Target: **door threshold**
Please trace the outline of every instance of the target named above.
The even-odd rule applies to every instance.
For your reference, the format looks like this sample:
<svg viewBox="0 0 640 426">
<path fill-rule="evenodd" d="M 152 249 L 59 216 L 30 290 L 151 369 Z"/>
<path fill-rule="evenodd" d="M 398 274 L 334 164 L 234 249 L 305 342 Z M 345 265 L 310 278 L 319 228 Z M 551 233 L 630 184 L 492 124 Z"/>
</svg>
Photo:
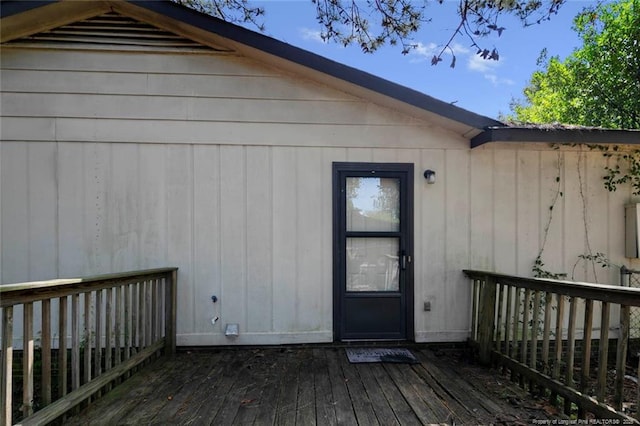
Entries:
<svg viewBox="0 0 640 426">
<path fill-rule="evenodd" d="M 414 342 L 406 339 L 343 339 L 334 343 L 339 344 L 343 344 L 348 346 L 359 345 L 364 346 L 395 345 L 404 345 Z"/>
</svg>

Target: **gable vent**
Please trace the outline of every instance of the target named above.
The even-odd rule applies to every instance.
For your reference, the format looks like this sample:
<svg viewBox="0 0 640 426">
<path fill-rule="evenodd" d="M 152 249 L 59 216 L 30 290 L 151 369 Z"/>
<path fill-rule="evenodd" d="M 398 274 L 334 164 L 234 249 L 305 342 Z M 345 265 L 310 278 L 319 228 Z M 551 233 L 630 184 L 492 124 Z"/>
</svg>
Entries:
<svg viewBox="0 0 640 426">
<path fill-rule="evenodd" d="M 143 46 L 148 50 L 177 50 L 229 52 L 230 50 L 221 47 L 217 48 L 206 46 L 189 39 L 139 21 L 112 12 L 19 39 L 6 44 L 35 45 L 61 45 L 87 48 L 105 46 L 116 47 L 120 49 L 136 49 Z"/>
</svg>

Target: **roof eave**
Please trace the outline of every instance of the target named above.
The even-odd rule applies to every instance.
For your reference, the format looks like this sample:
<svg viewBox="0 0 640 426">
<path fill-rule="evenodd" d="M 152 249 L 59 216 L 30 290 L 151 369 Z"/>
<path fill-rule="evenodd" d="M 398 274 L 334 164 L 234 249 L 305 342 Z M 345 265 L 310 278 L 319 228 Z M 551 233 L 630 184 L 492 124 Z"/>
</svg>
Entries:
<svg viewBox="0 0 640 426">
<path fill-rule="evenodd" d="M 617 144 L 640 145 L 640 131 L 636 130 L 601 129 L 581 128 L 559 129 L 529 128 L 515 127 L 491 127 L 471 139 L 471 147 L 474 148 L 489 143 L 517 142 L 522 143 L 524 142 L 562 144 Z"/>
</svg>

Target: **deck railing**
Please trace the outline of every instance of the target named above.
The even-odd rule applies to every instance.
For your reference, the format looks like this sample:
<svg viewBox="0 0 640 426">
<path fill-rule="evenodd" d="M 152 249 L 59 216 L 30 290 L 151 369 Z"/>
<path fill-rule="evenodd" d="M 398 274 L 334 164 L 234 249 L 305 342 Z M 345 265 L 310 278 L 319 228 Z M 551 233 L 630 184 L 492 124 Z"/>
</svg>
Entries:
<svg viewBox="0 0 640 426">
<path fill-rule="evenodd" d="M 0 405 L 2 412 L 1 425 L 11 425 L 14 419 L 25 425 L 41 425 L 54 421 L 121 379 L 143 363 L 163 352 L 167 354 L 175 354 L 175 335 L 177 268 L 164 268 L 73 279 L 68 279 L 1 285 L 0 289 L 2 364 Z"/>
<path fill-rule="evenodd" d="M 562 398 L 562 405 L 566 415 L 577 414 L 583 420 L 588 412 L 601 419 L 617 419 L 618 424 L 637 423 L 634 419 L 622 412 L 623 392 L 626 370 L 630 306 L 640 306 L 640 289 L 545 279 L 519 277 L 481 271 L 464 270 L 465 274 L 473 281 L 471 340 L 477 344 L 480 362 L 499 366 L 511 375 L 511 379 L 517 381 L 532 392 L 548 396 L 554 405 L 559 403 L 558 397 Z M 609 373 L 615 369 L 615 377 Z"/>
</svg>

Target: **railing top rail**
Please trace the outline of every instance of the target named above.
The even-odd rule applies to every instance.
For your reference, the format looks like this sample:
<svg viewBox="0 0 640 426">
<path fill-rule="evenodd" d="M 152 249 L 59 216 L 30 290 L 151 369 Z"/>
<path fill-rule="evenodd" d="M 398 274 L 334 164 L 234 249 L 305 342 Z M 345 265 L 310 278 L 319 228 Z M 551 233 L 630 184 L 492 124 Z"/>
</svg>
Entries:
<svg viewBox="0 0 640 426">
<path fill-rule="evenodd" d="M 516 276 L 487 271 L 469 270 L 462 270 L 468 277 L 474 279 L 483 279 L 490 278 L 494 280 L 498 283 L 505 284 L 517 287 L 560 294 L 572 297 L 579 297 L 593 300 L 597 300 L 631 306 L 640 306 L 640 288 L 632 288 L 603 284 L 599 284 L 542 278 L 526 277 Z"/>
<path fill-rule="evenodd" d="M 177 266 L 162 268 L 132 271 L 76 278 L 62 279 L 6 284 L 0 285 L 0 307 L 10 306 L 19 303 L 69 295 L 74 293 L 93 290 L 115 286 L 120 283 L 140 281 L 163 277 L 178 270 Z"/>
<path fill-rule="evenodd" d="M 620 269 L 620 272 L 624 274 L 640 274 L 640 270 L 636 270 L 627 268 L 625 265 L 622 265 Z"/>
</svg>

